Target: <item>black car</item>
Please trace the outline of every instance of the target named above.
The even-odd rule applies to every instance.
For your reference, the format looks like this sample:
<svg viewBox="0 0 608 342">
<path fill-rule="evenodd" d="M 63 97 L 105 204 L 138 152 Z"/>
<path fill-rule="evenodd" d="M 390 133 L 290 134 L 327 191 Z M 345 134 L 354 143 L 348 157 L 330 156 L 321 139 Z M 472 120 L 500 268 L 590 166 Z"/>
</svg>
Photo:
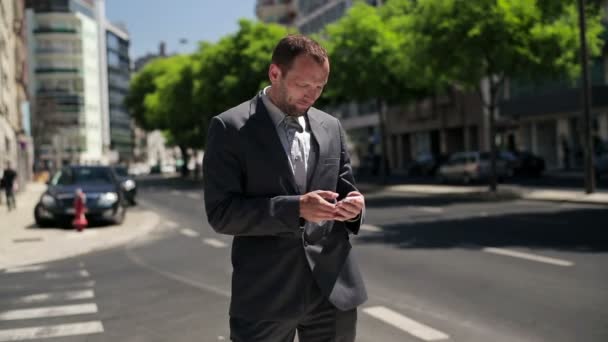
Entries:
<svg viewBox="0 0 608 342">
<path fill-rule="evenodd" d="M 128 170 L 126 166 L 113 166 L 113 169 L 120 183 L 124 193 L 126 201 L 131 205 L 136 205 L 137 184 L 134 178 L 130 174 L 129 176 Z"/>
<path fill-rule="evenodd" d="M 89 221 L 104 221 L 116 224 L 121 224 L 125 218 L 126 208 L 124 194 L 119 181 L 112 168 L 104 166 L 69 166 L 56 173 L 48 183 L 48 188 L 41 197 L 34 210 L 35 221 L 40 226 L 48 226 L 56 223 L 67 224 L 74 218 L 74 199 L 76 190 L 80 189 L 86 194 L 86 216 Z"/>
<path fill-rule="evenodd" d="M 515 175 L 521 176 L 525 176 L 540 177 L 545 170 L 545 163 L 544 159 L 530 152 L 526 151 L 516 151 L 512 153 L 517 159 L 516 167 L 513 169 Z"/>
</svg>

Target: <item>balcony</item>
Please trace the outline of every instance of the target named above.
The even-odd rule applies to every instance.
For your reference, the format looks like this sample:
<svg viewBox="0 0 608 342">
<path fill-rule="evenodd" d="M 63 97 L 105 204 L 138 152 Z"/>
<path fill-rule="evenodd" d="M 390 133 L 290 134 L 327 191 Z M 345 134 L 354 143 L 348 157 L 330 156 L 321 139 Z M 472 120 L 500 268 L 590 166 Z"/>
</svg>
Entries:
<svg viewBox="0 0 608 342">
<path fill-rule="evenodd" d="M 35 72 L 37 73 L 35 74 L 45 74 L 64 73 L 80 73 L 80 69 L 78 68 L 74 68 L 56 67 L 53 67 L 49 68 L 36 68 Z"/>
<path fill-rule="evenodd" d="M 42 28 L 37 28 L 33 30 L 34 34 L 75 34 L 79 33 L 76 29 L 72 28 L 49 27 L 40 27 Z"/>
</svg>

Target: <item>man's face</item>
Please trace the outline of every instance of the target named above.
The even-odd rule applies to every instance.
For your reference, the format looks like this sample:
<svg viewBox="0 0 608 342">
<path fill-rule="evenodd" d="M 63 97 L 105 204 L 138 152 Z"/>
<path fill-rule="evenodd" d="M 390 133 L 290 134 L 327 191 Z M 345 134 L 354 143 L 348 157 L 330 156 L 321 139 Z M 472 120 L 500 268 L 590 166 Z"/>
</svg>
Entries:
<svg viewBox="0 0 608 342">
<path fill-rule="evenodd" d="M 269 76 L 272 86 L 271 90 L 273 103 L 286 114 L 292 116 L 299 116 L 304 115 L 320 96 L 328 80 L 329 72 L 329 63 L 327 59 L 321 64 L 317 63 L 313 58 L 305 55 L 299 55 L 294 61 L 291 68 L 284 73 L 278 65 L 271 64 L 269 71 Z"/>
</svg>

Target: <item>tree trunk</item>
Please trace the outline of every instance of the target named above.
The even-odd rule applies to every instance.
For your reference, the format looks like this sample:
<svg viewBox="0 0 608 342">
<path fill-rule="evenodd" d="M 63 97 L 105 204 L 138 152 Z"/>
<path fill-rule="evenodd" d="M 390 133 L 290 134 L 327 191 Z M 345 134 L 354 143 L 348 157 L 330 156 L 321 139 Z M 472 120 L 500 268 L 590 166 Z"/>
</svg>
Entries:
<svg viewBox="0 0 608 342">
<path fill-rule="evenodd" d="M 180 173 L 182 177 L 187 177 L 189 172 L 188 168 L 189 158 L 187 151 L 187 147 L 183 145 L 179 145 L 180 153 L 181 151 L 182 159 L 183 163 L 180 169 Z"/>
<path fill-rule="evenodd" d="M 494 193 L 497 191 L 497 156 L 496 141 L 495 118 L 496 112 L 495 95 L 491 90 L 490 95 L 489 118 L 490 151 L 490 169 L 489 186 L 489 190 Z"/>
<path fill-rule="evenodd" d="M 387 144 L 388 138 L 386 132 L 386 125 L 387 105 L 386 101 L 379 99 L 378 102 L 379 124 L 380 134 L 381 152 L 379 169 L 380 179 L 381 184 L 388 184 L 388 177 L 390 173 L 388 162 L 388 151 Z"/>
</svg>

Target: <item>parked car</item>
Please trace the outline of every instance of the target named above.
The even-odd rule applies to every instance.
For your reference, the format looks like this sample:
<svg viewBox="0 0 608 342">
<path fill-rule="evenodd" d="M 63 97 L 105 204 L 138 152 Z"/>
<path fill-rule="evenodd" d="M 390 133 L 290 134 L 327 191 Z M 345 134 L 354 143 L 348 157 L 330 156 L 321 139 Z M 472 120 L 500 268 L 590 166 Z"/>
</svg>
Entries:
<svg viewBox="0 0 608 342">
<path fill-rule="evenodd" d="M 606 153 L 595 157 L 595 164 L 594 169 L 595 167 L 595 173 L 596 177 L 598 180 L 608 178 L 608 153 Z"/>
<path fill-rule="evenodd" d="M 545 160 L 542 158 L 530 152 L 526 151 L 516 151 L 512 154 L 518 159 L 513 170 L 515 175 L 520 176 L 525 176 L 540 177 L 545 170 Z"/>
<path fill-rule="evenodd" d="M 452 181 L 457 181 L 467 184 L 488 179 L 490 175 L 490 152 L 475 152 L 462 152 L 454 153 L 439 169 L 438 178 L 441 182 Z M 510 176 L 509 168 L 506 161 L 501 158 L 497 158 L 496 163 L 497 178 L 502 179 Z"/>
<path fill-rule="evenodd" d="M 126 166 L 116 165 L 118 166 L 113 166 L 113 169 L 124 193 L 126 201 L 131 205 L 136 205 L 137 184 L 134 178 L 130 175 Z"/>
<path fill-rule="evenodd" d="M 86 194 L 86 218 L 92 221 L 104 221 L 119 224 L 123 222 L 126 212 L 126 208 L 123 191 L 115 173 L 109 166 L 69 166 L 56 173 L 48 183 L 48 187 L 41 197 L 34 210 L 35 221 L 40 226 L 48 226 L 57 223 L 64 224 L 71 221 L 74 216 L 74 199 L 76 190 L 80 189 Z"/>
<path fill-rule="evenodd" d="M 408 176 L 435 176 L 441 164 L 445 162 L 449 157 L 445 155 L 436 156 L 432 154 L 420 154 L 416 159 L 412 161 L 408 168 Z"/>
</svg>

